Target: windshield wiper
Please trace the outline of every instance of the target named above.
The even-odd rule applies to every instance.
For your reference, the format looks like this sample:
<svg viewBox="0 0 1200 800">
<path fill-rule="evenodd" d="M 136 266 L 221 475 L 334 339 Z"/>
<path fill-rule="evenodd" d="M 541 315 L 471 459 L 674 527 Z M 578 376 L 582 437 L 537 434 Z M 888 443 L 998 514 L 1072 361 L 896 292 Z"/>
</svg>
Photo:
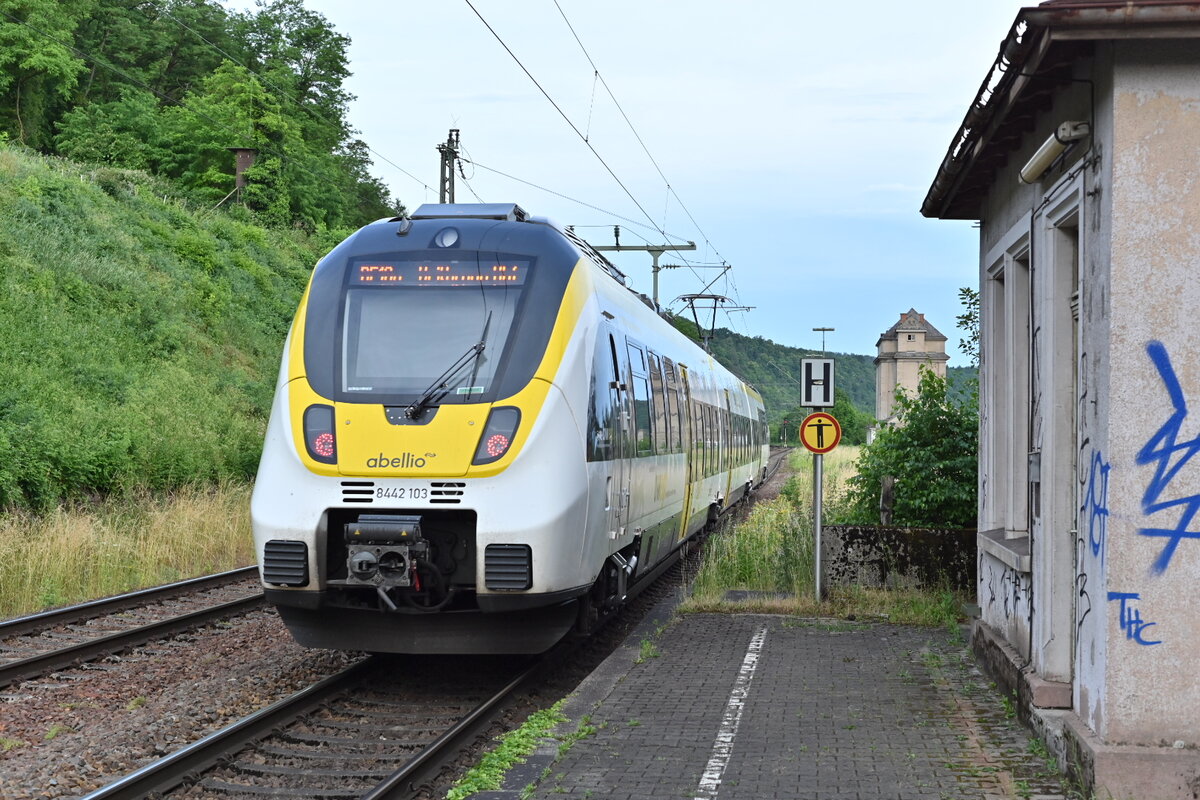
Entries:
<svg viewBox="0 0 1200 800">
<path fill-rule="evenodd" d="M 404 413 L 407 418 L 415 420 L 433 402 L 445 395 L 449 388 L 449 379 L 469 363 L 476 362 L 484 350 L 486 345 L 485 340 L 481 340 L 472 346 L 462 355 L 440 376 L 424 391 L 419 399 L 407 407 Z"/>
</svg>

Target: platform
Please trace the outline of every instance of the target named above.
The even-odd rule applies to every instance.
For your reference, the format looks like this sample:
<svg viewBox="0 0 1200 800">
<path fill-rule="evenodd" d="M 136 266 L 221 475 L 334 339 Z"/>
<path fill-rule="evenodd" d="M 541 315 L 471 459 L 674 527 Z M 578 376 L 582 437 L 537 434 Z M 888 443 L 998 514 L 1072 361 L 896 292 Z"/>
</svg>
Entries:
<svg viewBox="0 0 1200 800">
<path fill-rule="evenodd" d="M 809 619 L 766 615 L 674 615 L 665 603 L 571 696 L 564 709 L 568 718 L 525 764 L 509 773 L 504 790 L 474 795 L 481 800 L 514 800 L 532 785 L 531 798 L 613 800 L 700 798 L 704 800 L 946 800 L 1067 797 L 1056 768 L 1015 719 L 1012 708 L 979 671 L 967 650 L 964 632 L 871 622 Z M 579 735 L 560 756 L 560 744 Z"/>
</svg>

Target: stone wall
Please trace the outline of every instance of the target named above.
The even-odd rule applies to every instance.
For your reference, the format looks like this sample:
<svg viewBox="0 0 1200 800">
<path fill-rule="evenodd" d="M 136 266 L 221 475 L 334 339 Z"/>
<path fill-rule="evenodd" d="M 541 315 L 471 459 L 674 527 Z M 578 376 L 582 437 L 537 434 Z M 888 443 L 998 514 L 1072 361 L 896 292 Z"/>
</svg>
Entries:
<svg viewBox="0 0 1200 800">
<path fill-rule="evenodd" d="M 977 545 L 975 529 L 930 529 L 866 526 L 825 526 L 822 532 L 822 570 L 826 586 L 858 585 L 883 588 L 906 588 L 939 585 L 947 581 L 951 587 L 975 595 L 977 575 Z"/>
</svg>

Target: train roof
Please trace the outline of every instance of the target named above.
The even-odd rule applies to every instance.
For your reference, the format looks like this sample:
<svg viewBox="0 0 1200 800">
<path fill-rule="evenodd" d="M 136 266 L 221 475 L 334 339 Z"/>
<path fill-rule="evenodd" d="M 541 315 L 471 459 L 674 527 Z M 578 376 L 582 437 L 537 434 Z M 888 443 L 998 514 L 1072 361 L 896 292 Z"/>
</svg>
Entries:
<svg viewBox="0 0 1200 800">
<path fill-rule="evenodd" d="M 622 285 L 627 285 L 627 277 L 622 271 L 570 228 L 565 228 L 546 217 L 531 216 L 516 203 L 435 204 L 426 203 L 420 206 L 406 218 L 413 220 L 440 219 L 474 219 L 519 222 L 544 225 L 558 231 L 612 278 Z"/>
</svg>

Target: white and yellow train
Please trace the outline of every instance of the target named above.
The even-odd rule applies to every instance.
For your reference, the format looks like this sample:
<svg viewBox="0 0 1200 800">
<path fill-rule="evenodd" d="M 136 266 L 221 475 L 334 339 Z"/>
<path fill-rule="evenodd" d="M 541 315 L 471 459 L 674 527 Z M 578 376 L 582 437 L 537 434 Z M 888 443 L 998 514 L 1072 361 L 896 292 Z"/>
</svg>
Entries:
<svg viewBox="0 0 1200 800">
<path fill-rule="evenodd" d="M 762 481 L 769 453 L 763 399 L 626 287 L 622 273 L 575 235 L 510 205 L 424 205 L 409 218 L 378 221 L 354 233 L 317 264 L 288 337 L 252 503 L 253 530 L 265 591 L 298 642 L 313 647 L 411 653 L 523 653 L 544 651 L 572 629 L 586 633 L 666 564 L 682 544 Z"/>
</svg>

